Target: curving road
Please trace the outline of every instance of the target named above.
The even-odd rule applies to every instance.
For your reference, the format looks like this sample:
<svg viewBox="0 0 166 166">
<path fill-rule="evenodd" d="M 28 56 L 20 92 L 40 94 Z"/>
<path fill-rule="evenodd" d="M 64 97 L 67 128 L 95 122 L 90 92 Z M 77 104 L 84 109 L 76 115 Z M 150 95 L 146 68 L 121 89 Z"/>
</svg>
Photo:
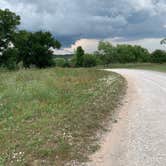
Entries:
<svg viewBox="0 0 166 166">
<path fill-rule="evenodd" d="M 114 125 L 110 132 L 105 135 L 102 141 L 101 149 L 97 153 L 91 157 L 92 161 L 88 166 L 166 166 L 166 74 L 158 72 L 150 71 L 139 70 L 121 69 L 117 69 L 113 70 L 110 70 L 118 73 L 122 75 L 127 79 L 128 83 L 128 91 L 123 105 L 120 109 L 120 113 L 118 123 Z"/>
</svg>

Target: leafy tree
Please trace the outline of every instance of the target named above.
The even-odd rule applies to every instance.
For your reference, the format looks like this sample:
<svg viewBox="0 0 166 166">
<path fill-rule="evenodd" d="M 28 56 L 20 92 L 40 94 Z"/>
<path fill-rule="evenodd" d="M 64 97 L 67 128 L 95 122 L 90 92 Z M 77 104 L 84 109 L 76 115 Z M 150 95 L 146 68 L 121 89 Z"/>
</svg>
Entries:
<svg viewBox="0 0 166 166">
<path fill-rule="evenodd" d="M 99 55 L 104 64 L 108 64 L 117 62 L 116 52 L 116 48 L 110 43 L 108 42 L 100 41 L 98 47 Z"/>
<path fill-rule="evenodd" d="M 126 63 L 135 62 L 136 60 L 136 58 L 132 51 L 133 51 L 132 48 L 132 46 L 131 45 L 127 45 L 123 44 L 124 45 L 117 45 L 117 54 L 118 62 L 122 63 Z"/>
<path fill-rule="evenodd" d="M 17 27 L 20 23 L 20 17 L 18 16 L 14 13 L 7 9 L 3 10 L 0 9 L 0 54 L 1 52 L 0 61 L 1 66 L 4 62 L 3 63 L 3 59 L 8 59 L 2 56 L 5 56 L 9 54 L 6 52 L 5 51 L 9 48 L 10 42 L 12 41 L 14 32 L 17 30 Z M 15 54 L 16 53 L 12 54 L 14 56 Z M 9 49 L 10 51 L 12 50 L 10 49 Z M 5 55 L 4 53 L 5 52 Z"/>
<path fill-rule="evenodd" d="M 24 67 L 27 67 L 28 62 L 26 61 L 30 61 L 30 57 L 29 55 L 31 51 L 31 48 L 29 46 L 30 41 L 29 43 L 30 38 L 31 34 L 31 33 L 24 30 L 20 31 L 15 33 L 13 38 L 13 42 L 15 46 L 18 50 L 18 54 L 17 63 L 21 62 L 22 61 L 24 65 Z"/>
<path fill-rule="evenodd" d="M 97 54 L 95 53 L 100 58 L 103 63 L 103 64 L 118 63 L 127 63 L 144 62 L 148 62 L 150 58 L 150 55 L 147 49 L 143 48 L 140 46 L 135 46 L 123 44 L 121 45 L 114 46 L 110 43 L 108 42 L 101 41 L 98 46 L 98 50 Z"/>
<path fill-rule="evenodd" d="M 19 52 L 19 56 L 18 61 L 22 61 L 24 66 L 29 68 L 31 65 L 35 65 L 36 67 L 43 68 L 50 66 L 54 64 L 53 57 L 53 53 L 50 48 L 60 48 L 61 46 L 61 44 L 56 40 L 54 38 L 50 32 L 41 32 L 43 31 L 35 32 L 34 33 L 23 31 L 19 31 L 21 32 L 16 33 L 14 39 L 14 44 L 17 49 L 18 47 Z"/>
<path fill-rule="evenodd" d="M 166 62 L 166 51 L 160 50 L 155 50 L 151 55 L 151 59 L 153 63 L 162 63 Z"/>
<path fill-rule="evenodd" d="M 75 53 L 76 59 L 76 67 L 82 67 L 83 65 L 83 61 L 84 51 L 82 47 L 80 46 L 78 47 L 77 48 Z"/>
<path fill-rule="evenodd" d="M 136 46 L 136 45 L 132 47 L 132 52 L 135 56 L 135 62 L 149 62 L 150 60 L 150 54 L 148 50 L 140 46 Z"/>
<path fill-rule="evenodd" d="M 143 62 L 148 62 L 149 60 L 150 55 L 147 49 L 140 47 L 142 46 L 123 45 L 117 45 L 117 52 L 118 62 L 123 63 L 128 63 Z"/>
</svg>

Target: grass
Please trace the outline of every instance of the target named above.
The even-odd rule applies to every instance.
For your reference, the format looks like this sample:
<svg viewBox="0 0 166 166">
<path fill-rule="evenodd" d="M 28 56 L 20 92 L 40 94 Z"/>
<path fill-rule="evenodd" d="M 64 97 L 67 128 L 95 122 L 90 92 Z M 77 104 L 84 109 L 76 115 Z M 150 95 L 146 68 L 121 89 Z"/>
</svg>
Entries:
<svg viewBox="0 0 166 166">
<path fill-rule="evenodd" d="M 165 64 L 160 64 L 146 63 L 129 63 L 125 64 L 113 64 L 108 67 L 113 68 L 123 68 L 140 69 L 151 70 L 163 72 L 166 72 L 166 64 L 164 63 Z"/>
<path fill-rule="evenodd" d="M 0 152 L 0 165 L 16 166 L 33 165 L 55 165 L 59 166 L 67 164 L 72 165 L 76 162 L 83 162 L 87 160 L 88 155 L 96 150 L 98 146 L 96 132 L 104 128 L 103 123 L 106 119 L 111 119 L 115 109 L 119 102 L 119 98 L 125 92 L 125 80 L 120 76 L 114 73 L 92 69 L 69 69 L 51 68 L 53 69 L 36 70 L 36 69 L 13 72 L 1 71 L 0 74 Z"/>
</svg>

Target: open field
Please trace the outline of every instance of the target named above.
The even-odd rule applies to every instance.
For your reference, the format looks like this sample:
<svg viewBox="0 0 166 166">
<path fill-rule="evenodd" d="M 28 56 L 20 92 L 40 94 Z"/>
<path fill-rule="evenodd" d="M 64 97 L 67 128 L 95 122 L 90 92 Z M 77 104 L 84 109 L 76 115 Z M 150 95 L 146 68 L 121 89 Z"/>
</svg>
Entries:
<svg viewBox="0 0 166 166">
<path fill-rule="evenodd" d="M 124 94 L 125 90 L 125 80 L 120 75 L 110 72 L 91 69 L 67 69 L 53 68 L 51 69 L 39 70 L 35 69 L 29 70 L 25 70 L 14 72 L 1 71 L 0 74 L 0 152 L 0 165 L 6 165 L 10 166 L 21 165 L 62 165 L 76 161 L 82 162 L 86 160 L 88 155 L 96 150 L 98 146 L 97 143 L 96 131 L 103 128 L 102 122 L 106 119 L 111 120 L 113 116 L 114 108 L 118 105 L 120 96 Z"/>
<path fill-rule="evenodd" d="M 166 66 L 165 62 L 164 64 L 159 64 L 145 63 L 128 63 L 124 64 L 113 64 L 106 68 L 126 68 L 131 69 L 129 68 L 134 69 L 139 69 L 152 70 L 164 72 L 166 72 Z"/>
</svg>

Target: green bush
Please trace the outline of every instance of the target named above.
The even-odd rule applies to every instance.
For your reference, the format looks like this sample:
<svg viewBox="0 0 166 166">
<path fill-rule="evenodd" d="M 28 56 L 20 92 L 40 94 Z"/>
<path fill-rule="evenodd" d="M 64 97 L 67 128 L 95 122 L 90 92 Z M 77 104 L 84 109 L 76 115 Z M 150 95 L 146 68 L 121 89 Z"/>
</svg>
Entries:
<svg viewBox="0 0 166 166">
<path fill-rule="evenodd" d="M 63 58 L 55 58 L 55 65 L 58 67 L 69 67 L 69 64 L 67 60 Z"/>
<path fill-rule="evenodd" d="M 97 65 L 97 59 L 95 55 L 87 54 L 86 53 L 83 57 L 83 67 L 93 67 Z"/>
<path fill-rule="evenodd" d="M 8 70 L 16 69 L 17 68 L 17 64 L 18 50 L 15 48 L 9 48 L 5 51 L 4 52 L 2 57 L 1 55 L 1 59 L 2 65 L 1 66 L 10 69 Z"/>
</svg>

